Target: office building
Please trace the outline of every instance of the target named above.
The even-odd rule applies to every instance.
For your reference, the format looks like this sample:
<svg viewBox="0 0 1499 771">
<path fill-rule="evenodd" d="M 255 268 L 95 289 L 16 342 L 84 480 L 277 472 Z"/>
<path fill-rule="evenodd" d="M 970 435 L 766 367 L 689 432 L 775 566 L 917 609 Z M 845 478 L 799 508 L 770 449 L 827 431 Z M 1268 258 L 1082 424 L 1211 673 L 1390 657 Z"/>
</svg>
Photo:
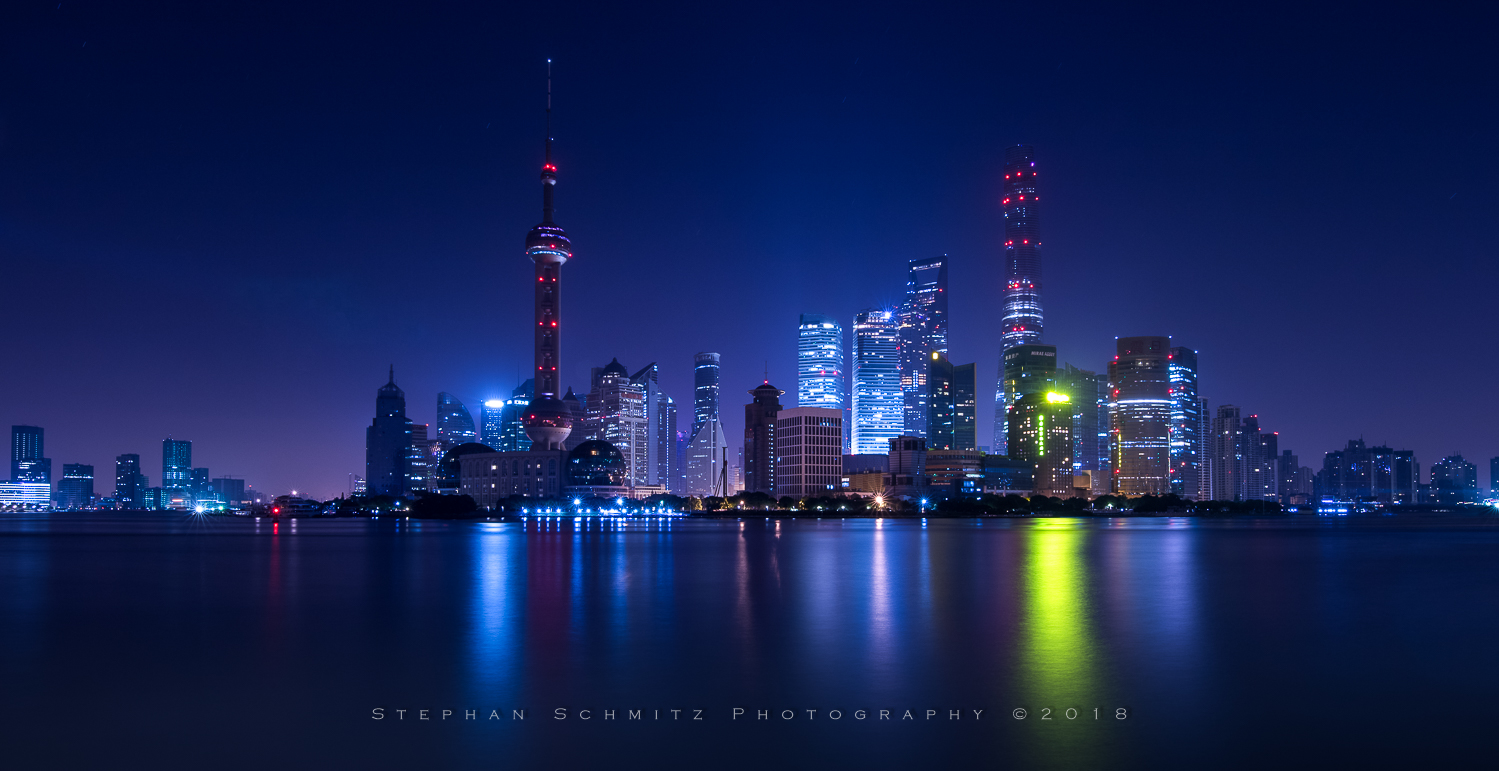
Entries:
<svg viewBox="0 0 1499 771">
<path fill-rule="evenodd" d="M 64 464 L 62 477 L 58 482 L 54 501 L 58 509 L 75 510 L 87 508 L 92 504 L 94 493 L 94 466 L 85 464 Z"/>
<path fill-rule="evenodd" d="M 1198 357 L 1196 351 L 1185 347 L 1172 347 L 1168 356 L 1169 387 L 1171 400 L 1170 445 L 1170 492 L 1182 498 L 1197 499 L 1199 492 L 1200 460 L 1199 453 L 1202 442 L 1200 431 L 1203 421 L 1200 398 L 1198 394 Z"/>
<path fill-rule="evenodd" d="M 122 509 L 133 510 L 145 508 L 145 492 L 149 485 L 147 477 L 141 473 L 139 454 L 121 454 L 116 458 L 115 497 L 117 507 Z"/>
<path fill-rule="evenodd" d="M 986 455 L 983 459 L 983 490 L 985 494 L 1029 496 L 1033 494 L 1035 470 L 1034 462 L 1014 459 L 1000 455 Z"/>
<path fill-rule="evenodd" d="M 889 440 L 902 434 L 904 423 L 904 403 L 900 378 L 899 323 L 892 311 L 869 309 L 855 314 L 853 333 L 853 376 L 851 446 L 854 454 L 886 454 Z"/>
<path fill-rule="evenodd" d="M 997 455 L 1007 453 L 1008 430 L 1007 421 L 1012 404 L 1022 395 L 1056 390 L 1057 364 L 1056 346 L 1028 343 L 1006 348 L 1003 352 L 1000 364 L 1000 381 L 996 391 L 996 407 L 992 448 Z"/>
<path fill-rule="evenodd" d="M 927 437 L 928 403 L 929 390 L 927 378 L 932 352 L 946 354 L 948 346 L 947 256 L 911 260 L 906 297 L 899 310 L 899 360 L 903 405 L 903 427 L 907 435 Z"/>
<path fill-rule="evenodd" d="M 210 486 L 213 494 L 220 501 L 233 508 L 242 508 L 250 505 L 251 499 L 247 496 L 245 481 L 241 479 L 229 477 L 211 479 Z"/>
<path fill-rule="evenodd" d="M 389 381 L 377 391 L 375 417 L 366 432 L 366 483 L 369 494 L 402 497 L 408 493 L 408 466 L 411 445 L 410 428 L 411 422 L 406 418 L 404 392 L 394 383 L 392 366 Z"/>
<path fill-rule="evenodd" d="M 410 422 L 408 418 L 407 433 L 409 440 L 406 470 L 407 477 L 406 488 L 409 492 L 425 491 L 429 489 L 429 460 L 430 454 L 428 433 L 430 424 Z"/>
<path fill-rule="evenodd" d="M 0 482 L 0 510 L 17 511 L 39 511 L 49 509 L 51 497 L 51 485 L 39 482 Z"/>
<path fill-rule="evenodd" d="M 976 364 L 953 365 L 953 449 L 960 451 L 977 451 L 977 415 Z"/>
<path fill-rule="evenodd" d="M 726 497 L 729 486 L 727 470 L 729 464 L 727 439 L 721 421 L 715 416 L 701 426 L 685 447 L 685 466 L 682 495 L 704 497 L 714 496 Z"/>
<path fill-rule="evenodd" d="M 627 485 L 632 486 L 651 485 L 654 472 L 649 437 L 647 374 L 641 372 L 642 383 L 632 380 L 627 370 L 616 358 L 604 367 L 595 370 L 586 409 L 586 419 L 581 433 L 589 439 L 603 440 L 613 445 L 625 460 Z"/>
<path fill-rule="evenodd" d="M 1107 379 L 1092 371 L 1080 369 L 1068 363 L 1055 377 L 1055 391 L 1068 395 L 1072 409 L 1073 472 L 1075 476 L 1086 476 L 1090 483 L 1090 495 L 1100 495 L 1108 493 L 1108 440 L 1109 432 Z"/>
<path fill-rule="evenodd" d="M 674 401 L 662 391 L 659 382 L 659 366 L 654 361 L 631 376 L 630 380 L 644 391 L 647 460 L 646 485 L 662 486 L 669 490 L 675 487 L 675 465 L 674 438 L 676 431 L 676 409 Z"/>
<path fill-rule="evenodd" d="M 1279 500 L 1284 505 L 1311 503 L 1313 493 L 1312 470 L 1308 467 L 1300 465 L 1298 456 L 1287 450 L 1283 450 L 1277 458 L 1276 469 L 1278 481 Z"/>
<path fill-rule="evenodd" d="M 777 415 L 783 409 L 778 399 L 785 392 L 766 382 L 748 392 L 753 400 L 745 406 L 745 421 L 743 455 L 745 491 L 776 495 L 775 463 L 776 453 L 775 434 Z"/>
<path fill-rule="evenodd" d="M 842 327 L 831 317 L 819 314 L 801 314 L 799 321 L 798 335 L 797 386 L 798 406 L 812 406 L 842 409 L 845 405 L 843 393 L 844 380 Z"/>
<path fill-rule="evenodd" d="M 888 470 L 885 491 L 886 497 L 916 500 L 929 493 L 926 475 L 926 457 L 928 452 L 926 438 L 917 436 L 903 435 L 890 439 L 887 455 L 887 466 Z"/>
<path fill-rule="evenodd" d="M 1073 440 L 1074 412 L 1070 395 L 1057 391 L 1022 394 L 1012 405 L 1008 423 L 1008 458 L 1031 464 L 1033 489 L 1036 494 L 1065 498 L 1074 496 L 1074 444 Z"/>
<path fill-rule="evenodd" d="M 471 414 L 461 401 L 448 392 L 440 392 L 437 397 L 436 428 L 436 440 L 444 452 L 458 445 L 478 441 L 478 434 Z"/>
<path fill-rule="evenodd" d="M 459 467 L 458 494 L 471 496 L 481 509 L 493 509 L 511 495 L 534 499 L 560 499 L 564 493 L 566 465 L 569 451 L 558 448 L 500 452 L 472 452 L 455 457 Z"/>
<path fill-rule="evenodd" d="M 777 496 L 802 497 L 832 495 L 841 489 L 842 467 L 842 410 L 814 407 L 798 407 L 779 411 L 775 423 L 775 487 Z"/>
<path fill-rule="evenodd" d="M 167 490 L 191 490 L 192 450 L 191 442 L 186 440 L 174 440 L 170 438 L 163 440 L 163 460 L 162 489 Z"/>
<path fill-rule="evenodd" d="M 14 425 L 12 429 L 11 468 L 11 481 L 19 483 L 51 484 L 51 460 L 44 457 L 44 429 L 38 426 Z"/>
<path fill-rule="evenodd" d="M 943 353 L 933 351 L 928 356 L 926 379 L 928 384 L 928 393 L 925 402 L 927 407 L 926 434 L 928 451 L 949 450 L 956 449 L 955 427 L 956 423 L 955 368 Z"/>
<path fill-rule="evenodd" d="M 719 417 L 720 401 L 720 388 L 719 381 L 720 357 L 718 353 L 701 352 L 694 355 L 694 416 L 689 438 L 695 437 L 704 424 Z"/>
<path fill-rule="evenodd" d="M 976 497 L 983 493 L 983 454 L 975 450 L 935 450 L 928 448 L 923 472 L 931 494 L 938 497 Z"/>
<path fill-rule="evenodd" d="M 1169 494 L 1169 434 L 1171 403 L 1169 376 L 1169 337 L 1120 337 L 1116 342 L 1117 355 L 1108 365 L 1110 404 L 1112 493 L 1127 496 Z"/>
</svg>

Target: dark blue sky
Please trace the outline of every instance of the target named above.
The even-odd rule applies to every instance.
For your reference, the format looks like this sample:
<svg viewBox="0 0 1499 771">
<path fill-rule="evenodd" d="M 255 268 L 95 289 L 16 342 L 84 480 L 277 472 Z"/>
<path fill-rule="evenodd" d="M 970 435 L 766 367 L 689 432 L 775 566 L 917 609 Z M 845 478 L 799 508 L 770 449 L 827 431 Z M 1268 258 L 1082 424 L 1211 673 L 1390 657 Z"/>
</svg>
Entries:
<svg viewBox="0 0 1499 771">
<path fill-rule="evenodd" d="M 415 420 L 432 421 L 436 391 L 450 390 L 471 405 L 508 392 L 530 359 L 528 275 L 521 238 L 539 218 L 544 59 L 555 58 L 558 213 L 578 252 L 564 271 L 564 382 L 586 389 L 588 366 L 660 362 L 666 391 L 689 404 L 693 352 L 721 351 L 729 431 L 741 431 L 742 407 L 767 362 L 772 382 L 793 392 L 796 314 L 853 312 L 899 300 L 909 258 L 951 255 L 952 358 L 981 372 L 980 436 L 988 442 L 997 342 L 1000 166 L 1004 145 L 1034 144 L 1041 171 L 1047 337 L 1063 360 L 1097 371 L 1110 358 L 1115 335 L 1165 334 L 1200 351 L 1204 397 L 1250 410 L 1309 466 L 1353 436 L 1415 450 L 1424 467 L 1454 451 L 1481 462 L 1499 453 L 1499 417 L 1492 405 L 1497 183 L 1495 18 L 1457 6 L 1315 9 L 1302 5 L 1042 7 L 1048 4 L 421 4 L 136 4 L 11 2 L 0 15 L 0 244 L 5 296 L 0 422 L 43 424 L 53 463 L 92 462 L 107 493 L 115 454 L 139 451 L 155 484 L 164 436 L 194 440 L 195 462 L 277 492 L 295 488 L 331 496 L 363 469 L 363 432 L 391 362 Z"/>
</svg>

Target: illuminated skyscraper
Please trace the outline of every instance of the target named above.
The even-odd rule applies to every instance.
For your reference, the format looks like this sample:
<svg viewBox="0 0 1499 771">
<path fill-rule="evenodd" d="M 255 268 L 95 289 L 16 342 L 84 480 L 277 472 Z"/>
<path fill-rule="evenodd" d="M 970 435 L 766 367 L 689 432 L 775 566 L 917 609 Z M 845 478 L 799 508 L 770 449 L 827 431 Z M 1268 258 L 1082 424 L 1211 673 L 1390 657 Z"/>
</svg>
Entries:
<svg viewBox="0 0 1499 771">
<path fill-rule="evenodd" d="M 843 343 L 841 326 L 831 317 L 818 314 L 802 314 L 799 320 L 797 369 L 798 373 L 797 394 L 799 406 L 813 406 L 840 409 L 844 408 L 843 387 L 844 376 L 843 363 Z"/>
<path fill-rule="evenodd" d="M 1056 390 L 1069 396 L 1073 411 L 1072 439 L 1073 443 L 1073 468 L 1075 474 L 1086 474 L 1091 480 L 1091 493 L 1098 495 L 1109 492 L 1108 471 L 1108 440 L 1109 432 L 1107 379 L 1094 372 L 1080 369 L 1069 364 L 1056 375 Z"/>
<path fill-rule="evenodd" d="M 57 508 L 73 510 L 87 508 L 93 501 L 94 466 L 85 464 L 64 464 L 64 473 L 57 485 L 55 499 Z"/>
<path fill-rule="evenodd" d="M 163 442 L 163 464 L 162 485 L 163 489 L 187 489 L 191 486 L 192 450 L 191 441 L 166 439 Z"/>
<path fill-rule="evenodd" d="M 1035 494 L 1066 498 L 1073 496 L 1074 456 L 1073 430 L 1074 413 L 1070 395 L 1056 391 L 1022 394 L 1013 404 L 1007 425 L 1010 435 L 1007 442 L 1010 459 L 1032 464 Z"/>
<path fill-rule="evenodd" d="M 946 355 L 948 344 L 947 257 L 943 256 L 911 261 L 906 298 L 899 313 L 900 374 L 904 405 L 903 423 L 905 435 L 927 437 L 928 393 L 927 375 L 933 351 Z"/>
<path fill-rule="evenodd" d="M 437 404 L 436 439 L 445 451 L 461 444 L 478 441 L 478 437 L 472 416 L 463 403 L 450 393 L 439 392 Z"/>
<path fill-rule="evenodd" d="M 51 484 L 50 459 L 44 458 L 44 429 L 36 426 L 16 425 L 12 427 L 11 481 L 19 483 Z"/>
<path fill-rule="evenodd" d="M 869 309 L 855 314 L 853 333 L 852 450 L 854 454 L 887 454 L 890 440 L 903 434 L 904 411 L 899 362 L 899 326 L 894 313 L 885 310 Z"/>
<path fill-rule="evenodd" d="M 1006 392 L 1005 386 L 1009 381 L 1005 368 L 1010 358 L 1007 353 L 1015 347 L 1039 343 L 1043 329 L 1043 317 L 1040 299 L 1041 283 L 1041 264 L 1037 175 L 1034 150 L 1032 146 L 1018 145 L 1005 149 L 1004 181 L 1001 202 L 1004 218 L 1004 279 L 1001 336 L 1002 360 L 999 386 L 996 391 L 993 446 L 996 452 L 1003 452 L 1008 434 L 1005 424 L 1008 407 L 1019 394 Z"/>
<path fill-rule="evenodd" d="M 1199 453 L 1202 441 L 1200 431 L 1203 421 L 1197 387 L 1198 377 L 1198 359 L 1196 351 L 1183 347 L 1172 347 L 1168 358 L 1171 404 L 1170 442 L 1171 473 L 1170 478 L 1170 492 L 1183 498 L 1196 499 L 1199 495 L 1199 482 L 1201 470 L 1201 460 Z"/>
<path fill-rule="evenodd" d="M 586 406 L 586 421 L 583 426 L 573 429 L 582 431 L 588 439 L 600 439 L 612 445 L 618 450 L 625 462 L 625 485 L 630 486 L 647 485 L 653 470 L 651 466 L 647 401 L 647 387 L 642 383 L 632 381 L 627 370 L 616 358 L 597 372 Z"/>
<path fill-rule="evenodd" d="M 944 354 L 933 352 L 928 363 L 928 437 L 927 446 L 929 451 L 977 451 L 975 431 L 976 403 L 975 364 L 953 365 Z"/>
<path fill-rule="evenodd" d="M 671 490 L 676 483 L 674 440 L 676 432 L 676 409 L 674 401 L 661 390 L 659 383 L 659 366 L 654 361 L 630 377 L 631 381 L 644 388 L 646 411 L 646 436 L 649 471 L 646 476 L 646 484 L 664 486 Z"/>
<path fill-rule="evenodd" d="M 1168 337 L 1129 337 L 1116 340 L 1117 354 L 1108 366 L 1110 393 L 1112 492 L 1123 495 L 1166 495 L 1169 491 L 1171 397 L 1168 360 L 1170 343 Z"/>
<path fill-rule="evenodd" d="M 1005 454 L 1008 439 L 1007 418 L 1010 407 L 1019 396 L 1030 393 L 1043 393 L 1054 388 L 1057 369 L 1056 346 L 1036 344 L 1024 344 L 1009 347 L 1004 350 L 1000 364 L 1001 380 L 996 390 L 996 403 L 994 443 L 992 449 L 997 454 Z"/>
<path fill-rule="evenodd" d="M 719 381 L 720 357 L 718 353 L 700 352 L 694 356 L 694 417 L 689 441 L 695 436 L 704 424 L 720 416 L 720 388 Z"/>
</svg>

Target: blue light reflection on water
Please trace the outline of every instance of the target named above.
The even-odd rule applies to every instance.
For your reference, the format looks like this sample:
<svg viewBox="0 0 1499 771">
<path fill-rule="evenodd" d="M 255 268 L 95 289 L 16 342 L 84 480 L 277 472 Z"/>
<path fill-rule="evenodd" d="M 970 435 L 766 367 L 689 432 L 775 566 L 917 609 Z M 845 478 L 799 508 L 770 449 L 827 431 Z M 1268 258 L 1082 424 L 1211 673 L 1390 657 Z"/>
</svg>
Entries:
<svg viewBox="0 0 1499 771">
<path fill-rule="evenodd" d="M 615 753 L 627 746 L 658 767 L 801 765 L 929 766 L 1011 761 L 1026 766 L 1189 766 L 1230 745 L 1245 764 L 1280 757 L 1375 762 L 1476 747 L 1468 735 L 1499 677 L 1478 640 L 1499 638 L 1494 522 L 1127 519 L 1012 521 L 887 520 L 569 521 L 510 523 L 197 519 L 56 515 L 0 520 L 0 675 L 8 688 L 0 719 L 15 730 L 17 758 L 32 750 L 79 766 L 133 752 L 166 768 L 198 764 L 236 746 L 236 761 L 305 763 L 313 756 L 378 767 L 457 765 L 488 758 L 519 765 L 626 765 Z M 526 722 L 428 724 L 367 721 L 370 707 L 530 711 Z M 716 719 L 704 724 L 550 721 L 555 709 L 709 709 Z M 726 714 L 733 707 L 824 711 L 795 721 L 732 724 Z M 916 720 L 833 724 L 826 709 L 916 710 Z M 58 719 L 78 702 L 142 704 L 99 723 Z M 987 709 L 987 723 L 925 722 L 923 709 Z M 1131 722 L 1086 721 L 1094 708 L 1129 707 Z M 1440 716 L 1397 712 L 1404 703 L 1441 704 Z M 1034 711 L 1045 707 L 1065 719 L 1043 724 Z M 1019 706 L 1033 711 L 1023 722 L 1008 716 Z M 279 742 L 245 741 L 269 731 Z M 93 742 L 65 741 L 81 729 Z"/>
</svg>

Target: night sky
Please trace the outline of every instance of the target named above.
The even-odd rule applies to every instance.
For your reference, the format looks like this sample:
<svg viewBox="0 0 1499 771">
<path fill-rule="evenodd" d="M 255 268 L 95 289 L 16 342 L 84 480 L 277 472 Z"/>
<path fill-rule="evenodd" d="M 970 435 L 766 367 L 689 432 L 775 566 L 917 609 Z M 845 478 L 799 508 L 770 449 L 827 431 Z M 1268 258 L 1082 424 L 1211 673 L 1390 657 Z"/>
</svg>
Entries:
<svg viewBox="0 0 1499 771">
<path fill-rule="evenodd" d="M 564 271 L 563 381 L 586 392 L 589 369 L 617 357 L 632 370 L 659 361 L 665 390 L 690 412 L 692 354 L 722 353 L 726 428 L 739 436 L 748 389 L 768 377 L 793 395 L 797 313 L 831 313 L 849 324 L 855 310 L 899 302 L 909 258 L 950 255 L 952 360 L 979 363 L 979 442 L 989 443 L 997 360 L 1003 147 L 1035 145 L 1043 200 L 1045 338 L 1066 362 L 1101 371 L 1117 336 L 1163 334 L 1200 351 L 1202 395 L 1245 408 L 1311 467 L 1353 437 L 1415 450 L 1423 469 L 1457 452 L 1482 466 L 1499 451 L 1494 342 L 1499 154 L 1495 18 L 1438 4 L 1382 8 L 1204 4 L 1160 10 L 1122 3 L 1053 11 L 1040 4 L 526 4 L 109 3 L 12 1 L 0 13 L 0 271 L 4 300 L 0 424 L 42 424 L 56 479 L 64 462 L 93 463 L 98 494 L 113 493 L 113 456 L 134 451 L 159 485 L 162 438 L 192 439 L 195 463 L 270 491 L 338 495 L 364 466 L 364 432 L 391 364 L 415 421 L 432 422 L 438 390 L 452 391 L 476 412 L 482 399 L 507 396 L 530 364 L 531 270 L 522 237 L 540 218 L 545 58 L 554 58 L 558 218 L 577 249 Z"/>
</svg>

